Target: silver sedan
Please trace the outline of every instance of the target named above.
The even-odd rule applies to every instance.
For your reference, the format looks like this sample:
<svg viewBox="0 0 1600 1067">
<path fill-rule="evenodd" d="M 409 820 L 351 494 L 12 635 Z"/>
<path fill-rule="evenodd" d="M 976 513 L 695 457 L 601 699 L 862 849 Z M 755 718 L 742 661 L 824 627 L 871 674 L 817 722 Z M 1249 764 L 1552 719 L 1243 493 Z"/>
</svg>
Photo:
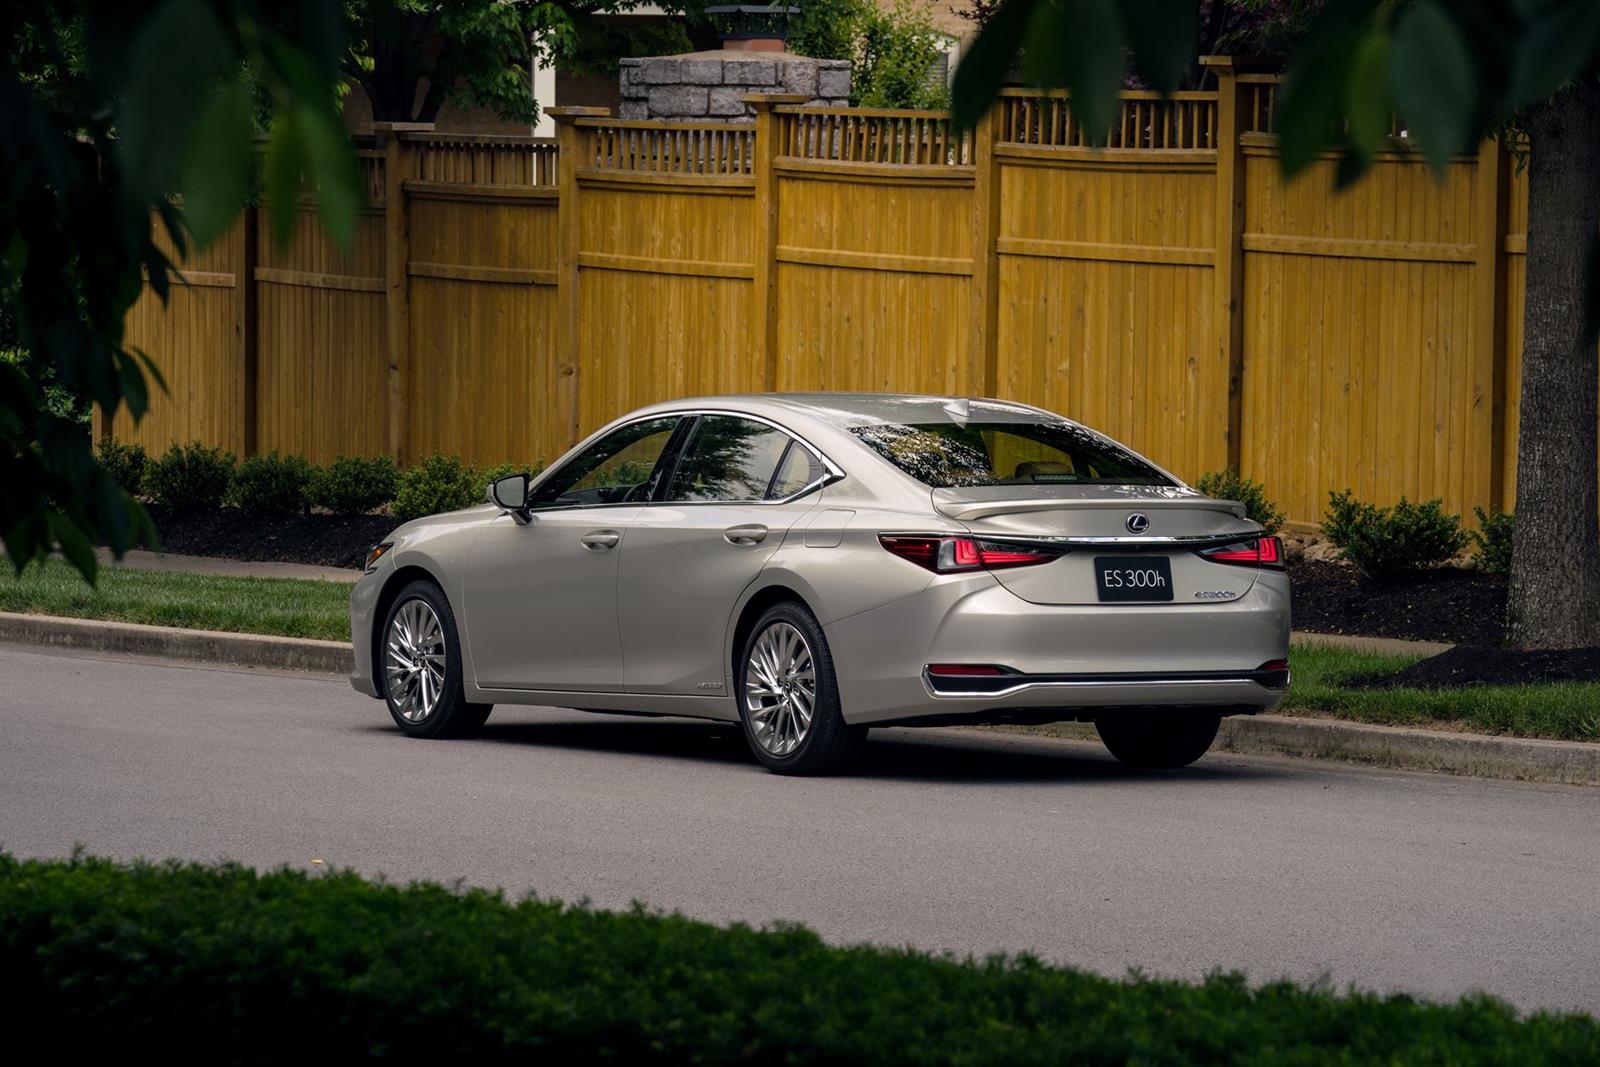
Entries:
<svg viewBox="0 0 1600 1067">
<path fill-rule="evenodd" d="M 1013 402 L 928 396 L 846 394 L 788 394 L 679 400 L 638 410 L 602 428 L 536 478 L 518 474 L 490 485 L 485 505 L 405 523 L 373 551 L 351 597 L 356 689 L 385 700 L 398 727 L 413 737 L 470 736 L 498 703 L 697 717 L 739 723 L 754 755 L 775 773 L 817 774 L 845 767 L 872 726 L 1091 720 L 1116 758 L 1143 767 L 1182 767 L 1206 753 L 1224 716 L 1272 709 L 1287 690 L 1290 595 L 1282 548 L 1233 502 L 1209 499 L 1125 446 L 1056 414 Z"/>
</svg>

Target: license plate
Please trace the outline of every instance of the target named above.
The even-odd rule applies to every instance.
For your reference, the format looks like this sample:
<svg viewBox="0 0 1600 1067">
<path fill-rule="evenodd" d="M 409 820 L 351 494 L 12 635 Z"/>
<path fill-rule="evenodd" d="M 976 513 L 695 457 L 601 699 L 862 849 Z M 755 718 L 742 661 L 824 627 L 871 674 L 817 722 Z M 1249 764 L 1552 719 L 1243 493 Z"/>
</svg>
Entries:
<svg viewBox="0 0 1600 1067">
<path fill-rule="evenodd" d="M 1170 560 L 1164 556 L 1099 557 L 1094 559 L 1097 589 L 1100 601 L 1172 601 L 1173 593 Z"/>
</svg>

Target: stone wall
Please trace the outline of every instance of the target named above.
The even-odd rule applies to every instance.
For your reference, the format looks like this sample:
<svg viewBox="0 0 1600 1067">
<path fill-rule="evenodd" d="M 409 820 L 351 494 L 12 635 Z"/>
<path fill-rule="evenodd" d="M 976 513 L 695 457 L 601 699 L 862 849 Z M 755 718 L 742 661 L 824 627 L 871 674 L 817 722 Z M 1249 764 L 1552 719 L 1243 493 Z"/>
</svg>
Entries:
<svg viewBox="0 0 1600 1067">
<path fill-rule="evenodd" d="M 621 118 L 693 121 L 743 121 L 753 114 L 741 98 L 750 93 L 792 93 L 806 95 L 812 105 L 847 106 L 850 89 L 850 64 L 844 60 L 822 60 L 785 53 L 760 53 L 722 50 L 671 56 L 624 59 L 620 61 Z"/>
</svg>

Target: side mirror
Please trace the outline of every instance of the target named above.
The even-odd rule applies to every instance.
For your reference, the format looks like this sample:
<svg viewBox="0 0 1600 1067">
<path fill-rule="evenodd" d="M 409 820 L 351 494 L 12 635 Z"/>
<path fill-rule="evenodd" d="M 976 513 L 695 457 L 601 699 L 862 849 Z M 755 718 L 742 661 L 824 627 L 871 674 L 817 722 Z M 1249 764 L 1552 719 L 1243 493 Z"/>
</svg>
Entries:
<svg viewBox="0 0 1600 1067">
<path fill-rule="evenodd" d="M 490 485 L 490 496 L 494 503 L 516 515 L 524 521 L 528 519 L 528 492 L 531 479 L 529 473 L 523 472 L 499 479 Z"/>
</svg>

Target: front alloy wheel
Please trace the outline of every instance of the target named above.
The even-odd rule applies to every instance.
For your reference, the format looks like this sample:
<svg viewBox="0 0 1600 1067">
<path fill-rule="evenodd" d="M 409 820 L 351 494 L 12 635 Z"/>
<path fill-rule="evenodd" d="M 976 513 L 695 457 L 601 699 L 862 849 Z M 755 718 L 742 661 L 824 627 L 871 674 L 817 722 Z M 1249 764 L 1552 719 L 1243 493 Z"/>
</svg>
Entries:
<svg viewBox="0 0 1600 1067">
<path fill-rule="evenodd" d="M 739 659 L 735 690 L 746 740 L 757 759 L 772 772 L 793 775 L 817 775 L 839 770 L 860 753 L 867 729 L 846 724 L 841 712 L 832 658 L 820 626 L 804 604 L 784 601 L 767 610 L 751 628 Z"/>
<path fill-rule="evenodd" d="M 400 591 L 389 611 L 382 630 L 381 671 L 383 695 L 396 724 L 409 736 L 424 738 L 465 737 L 477 732 L 493 708 L 490 704 L 468 703 L 464 693 L 460 642 L 454 615 L 442 590 L 431 581 L 417 580 Z"/>
<path fill-rule="evenodd" d="M 386 664 L 386 686 L 397 715 L 411 723 L 421 723 L 434 711 L 443 692 L 446 662 L 443 628 L 436 613 L 425 601 L 419 598 L 402 603 L 389 623 L 385 650 Z"/>
</svg>

